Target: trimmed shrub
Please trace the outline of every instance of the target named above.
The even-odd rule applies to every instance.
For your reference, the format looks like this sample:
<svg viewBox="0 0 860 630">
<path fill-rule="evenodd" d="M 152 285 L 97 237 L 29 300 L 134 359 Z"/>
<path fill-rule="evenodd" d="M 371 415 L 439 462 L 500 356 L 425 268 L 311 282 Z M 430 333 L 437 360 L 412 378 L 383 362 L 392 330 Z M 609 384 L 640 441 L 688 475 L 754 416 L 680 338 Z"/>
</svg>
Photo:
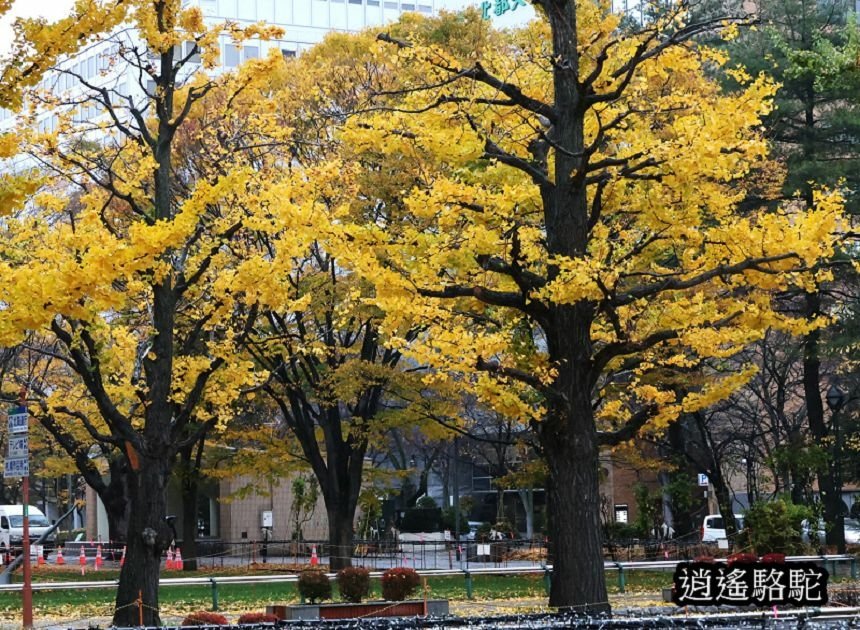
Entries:
<svg viewBox="0 0 860 630">
<path fill-rule="evenodd" d="M 213 612 L 202 611 L 188 614 L 182 622 L 181 626 L 224 626 L 229 625 L 228 620 L 223 615 Z"/>
<path fill-rule="evenodd" d="M 330 581 L 327 575 L 323 571 L 316 569 L 306 569 L 300 573 L 298 581 L 298 588 L 299 592 L 303 598 L 313 604 L 326 599 L 330 599 L 332 594 L 332 589 Z"/>
<path fill-rule="evenodd" d="M 249 624 L 272 623 L 277 623 L 279 620 L 277 616 L 270 614 L 259 612 L 243 613 L 238 619 L 237 624 Z"/>
<path fill-rule="evenodd" d="M 370 574 L 369 570 L 363 567 L 347 567 L 338 571 L 337 578 L 337 582 L 341 598 L 345 601 L 355 603 L 359 603 L 370 594 Z"/>
<path fill-rule="evenodd" d="M 420 582 L 420 578 L 418 574 L 414 569 L 405 567 L 398 567 L 389 569 L 383 573 L 381 580 L 382 593 L 385 600 L 390 601 L 402 601 L 408 598 L 418 587 Z"/>
</svg>

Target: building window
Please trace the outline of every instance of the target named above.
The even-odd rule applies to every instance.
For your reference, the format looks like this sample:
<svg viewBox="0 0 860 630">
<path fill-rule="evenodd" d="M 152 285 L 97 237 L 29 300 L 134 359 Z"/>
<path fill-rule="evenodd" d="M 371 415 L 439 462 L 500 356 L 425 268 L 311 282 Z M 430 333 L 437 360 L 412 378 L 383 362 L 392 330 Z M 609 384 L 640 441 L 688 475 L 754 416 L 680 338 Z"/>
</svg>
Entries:
<svg viewBox="0 0 860 630">
<path fill-rule="evenodd" d="M 349 3 L 352 4 L 360 5 L 362 4 L 362 0 L 349 0 Z"/>
<path fill-rule="evenodd" d="M 225 67 L 235 67 L 239 65 L 239 50 L 235 45 L 231 44 L 225 44 Z"/>
<path fill-rule="evenodd" d="M 405 3 L 401 5 L 401 9 L 404 11 L 414 11 L 415 9 L 415 5 L 413 4 L 409 4 Z"/>
<path fill-rule="evenodd" d="M 432 6 L 424 5 L 418 5 L 418 9 L 420 12 L 427 13 L 432 13 Z"/>
<path fill-rule="evenodd" d="M 628 523 L 628 504 L 617 504 L 614 506 L 615 518 L 615 523 Z"/>
<path fill-rule="evenodd" d="M 192 53 L 192 50 L 195 50 L 194 54 L 189 57 L 189 63 L 201 63 L 201 56 L 199 48 L 196 48 L 196 42 L 185 42 L 184 47 L 184 51 L 185 57 Z"/>
<path fill-rule="evenodd" d="M 244 60 L 259 58 L 259 46 L 245 46 L 243 49 L 244 56 Z"/>
<path fill-rule="evenodd" d="M 384 8 L 389 9 L 398 9 L 398 5 L 397 2 L 387 1 L 384 4 Z"/>
<path fill-rule="evenodd" d="M 296 51 L 294 50 L 285 49 L 281 49 L 281 52 L 284 58 L 295 58 L 296 56 Z"/>
</svg>

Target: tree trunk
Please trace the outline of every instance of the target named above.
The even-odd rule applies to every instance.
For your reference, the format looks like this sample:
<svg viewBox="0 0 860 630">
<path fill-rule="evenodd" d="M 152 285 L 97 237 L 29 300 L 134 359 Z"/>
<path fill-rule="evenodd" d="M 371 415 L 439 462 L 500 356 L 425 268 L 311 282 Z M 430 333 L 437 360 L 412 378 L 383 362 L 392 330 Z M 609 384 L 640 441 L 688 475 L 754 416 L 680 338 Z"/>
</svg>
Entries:
<svg viewBox="0 0 860 630">
<path fill-rule="evenodd" d="M 196 480 L 188 480 L 183 477 L 182 488 L 182 538 L 180 547 L 183 560 L 183 571 L 197 571 L 197 519 L 198 497 L 198 484 Z"/>
<path fill-rule="evenodd" d="M 803 380 L 804 393 L 810 430 L 817 444 L 826 443 L 829 432 L 824 419 L 824 411 L 821 394 L 821 377 L 819 352 L 820 330 L 814 330 L 804 337 Z M 819 489 L 824 510 L 824 516 L 829 527 L 826 528 L 826 544 L 837 547 L 838 553 L 845 553 L 844 522 L 844 506 L 841 496 L 841 490 L 835 481 L 835 463 L 832 452 L 826 463 L 819 466 L 817 470 Z M 805 294 L 805 315 L 810 321 L 821 313 L 820 293 L 815 292 Z"/>
<path fill-rule="evenodd" d="M 353 547 L 353 529 L 354 507 L 350 514 L 345 506 L 335 505 L 327 508 L 330 546 L 329 552 L 330 560 L 330 572 L 336 572 L 343 568 L 352 566 L 351 562 Z"/>
<path fill-rule="evenodd" d="M 130 504 L 126 496 L 122 495 L 116 495 L 110 500 L 105 500 L 105 495 L 100 495 L 103 504 L 107 515 L 110 541 L 117 543 L 125 543 L 127 540 Z"/>
<path fill-rule="evenodd" d="M 726 536 L 729 540 L 733 539 L 737 533 L 737 528 L 732 507 L 732 503 L 730 490 L 723 477 L 720 471 L 712 475 L 711 484 L 713 485 L 719 511 L 723 519 Z"/>
<path fill-rule="evenodd" d="M 141 626 L 141 618 L 145 626 L 161 626 L 159 611 L 159 580 L 162 554 L 172 538 L 172 534 L 164 519 L 166 512 L 166 488 L 169 475 L 169 466 L 165 457 L 140 458 L 140 465 L 137 470 L 130 473 L 129 486 L 131 506 L 131 515 L 129 523 L 126 560 L 121 571 L 117 592 L 113 625 L 119 627 Z"/>
<path fill-rule="evenodd" d="M 580 613 L 606 612 L 610 609 L 605 581 L 599 513 L 599 486 L 596 442 L 592 427 L 591 440 L 583 439 L 581 434 L 564 436 L 556 435 L 556 439 L 544 438 L 543 445 L 552 482 L 550 486 L 550 538 L 554 548 L 553 557 L 554 561 L 549 602 L 550 607 L 571 608 Z"/>
<path fill-rule="evenodd" d="M 183 561 L 183 571 L 197 571 L 197 528 L 200 469 L 202 465 L 202 457 L 206 439 L 205 432 L 196 444 L 191 444 L 180 450 L 181 472 L 182 517 L 181 550 Z"/>
<path fill-rule="evenodd" d="M 110 479 L 105 483 L 95 488 L 99 497 L 104 505 L 108 520 L 110 541 L 125 543 L 127 538 L 130 511 L 129 488 L 129 470 L 127 460 L 124 454 L 110 458 L 109 463 Z"/>
</svg>

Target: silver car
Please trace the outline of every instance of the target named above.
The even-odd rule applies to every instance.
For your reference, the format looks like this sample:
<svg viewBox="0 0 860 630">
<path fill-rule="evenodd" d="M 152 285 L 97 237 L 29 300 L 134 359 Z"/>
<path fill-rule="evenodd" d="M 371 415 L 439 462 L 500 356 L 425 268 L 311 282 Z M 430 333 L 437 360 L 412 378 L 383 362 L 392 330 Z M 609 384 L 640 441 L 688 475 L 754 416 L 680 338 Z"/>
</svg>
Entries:
<svg viewBox="0 0 860 630">
<path fill-rule="evenodd" d="M 845 544 L 860 544 L 860 520 L 851 518 L 844 518 L 844 526 Z M 818 520 L 817 539 L 819 544 L 824 544 L 826 541 L 826 525 L 823 519 Z M 812 538 L 811 533 L 811 529 L 809 521 L 805 520 L 801 523 L 802 538 L 804 542 L 810 543 Z"/>
</svg>

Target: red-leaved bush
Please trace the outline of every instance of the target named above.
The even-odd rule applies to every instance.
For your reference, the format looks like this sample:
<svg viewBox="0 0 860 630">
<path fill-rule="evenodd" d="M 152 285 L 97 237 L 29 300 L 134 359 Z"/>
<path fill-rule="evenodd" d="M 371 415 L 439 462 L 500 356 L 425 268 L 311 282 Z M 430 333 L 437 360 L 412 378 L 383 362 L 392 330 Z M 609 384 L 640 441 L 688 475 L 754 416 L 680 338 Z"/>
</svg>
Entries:
<svg viewBox="0 0 860 630">
<path fill-rule="evenodd" d="M 330 599 L 332 594 L 332 589 L 330 581 L 326 573 L 317 569 L 307 569 L 300 572 L 297 586 L 302 597 L 313 604 L 323 600 Z"/>
<path fill-rule="evenodd" d="M 278 617 L 274 615 L 260 612 L 253 612 L 249 613 L 245 613 L 240 616 L 237 621 L 238 624 L 248 624 L 271 623 L 275 623 L 279 621 Z"/>
<path fill-rule="evenodd" d="M 727 560 L 728 560 L 728 565 L 730 566 L 737 563 L 753 563 L 757 562 L 758 558 L 756 554 L 748 553 L 737 553 L 729 556 Z"/>
<path fill-rule="evenodd" d="M 369 570 L 363 567 L 346 567 L 338 572 L 337 577 L 338 589 L 343 600 L 348 602 L 359 603 L 370 594 L 370 574 Z"/>
<path fill-rule="evenodd" d="M 405 567 L 396 567 L 388 570 L 383 573 L 381 580 L 382 593 L 385 600 L 392 601 L 402 601 L 408 598 L 417 588 L 420 582 L 420 578 L 418 574 L 414 569 Z"/>
<path fill-rule="evenodd" d="M 192 613 L 185 617 L 181 625 L 184 626 L 199 626 L 228 625 L 228 620 L 223 615 L 213 612 L 202 611 L 198 612 Z"/>
</svg>

